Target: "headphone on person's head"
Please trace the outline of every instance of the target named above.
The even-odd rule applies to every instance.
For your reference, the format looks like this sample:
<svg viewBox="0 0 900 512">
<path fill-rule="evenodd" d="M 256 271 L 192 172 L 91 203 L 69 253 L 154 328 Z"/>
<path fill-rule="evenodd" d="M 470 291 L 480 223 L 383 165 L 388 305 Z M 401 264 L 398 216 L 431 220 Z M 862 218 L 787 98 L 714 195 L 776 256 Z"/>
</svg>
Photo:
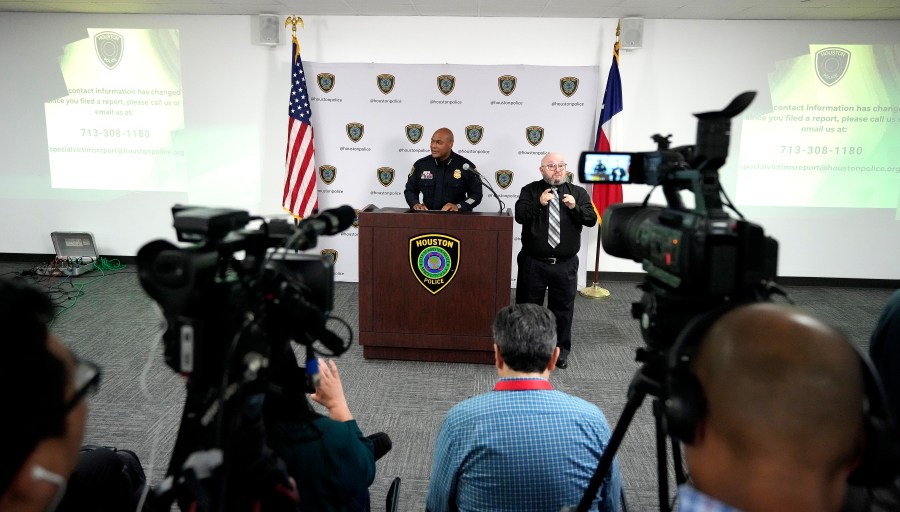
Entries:
<svg viewBox="0 0 900 512">
<path fill-rule="evenodd" d="M 665 399 L 663 405 L 663 410 L 669 435 L 686 444 L 693 444 L 698 423 L 707 413 L 707 401 L 701 382 L 691 370 L 691 365 L 701 341 L 708 330 L 718 319 L 739 305 L 728 305 L 694 317 L 679 334 L 669 351 L 664 384 Z M 864 438 L 860 462 L 847 479 L 850 483 L 876 487 L 891 484 L 900 472 L 900 442 L 887 406 L 883 387 L 871 361 L 857 346 L 850 344 L 859 361 L 864 383 L 863 409 L 862 414 Z"/>
</svg>

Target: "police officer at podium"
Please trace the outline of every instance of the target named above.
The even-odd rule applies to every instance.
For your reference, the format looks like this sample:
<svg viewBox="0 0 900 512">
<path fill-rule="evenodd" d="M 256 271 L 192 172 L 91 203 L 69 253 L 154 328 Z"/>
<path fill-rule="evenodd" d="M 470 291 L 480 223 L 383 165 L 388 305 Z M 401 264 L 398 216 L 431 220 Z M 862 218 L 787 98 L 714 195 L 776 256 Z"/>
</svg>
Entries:
<svg viewBox="0 0 900 512">
<path fill-rule="evenodd" d="M 454 212 L 458 211 L 465 212 L 473 210 L 482 200 L 482 184 L 474 164 L 467 159 L 452 151 L 454 139 L 453 133 L 447 128 L 440 128 L 434 132 L 430 143 L 431 155 L 416 161 L 409 175 L 404 194 L 407 204 L 414 210 L 437 210 Z"/>
</svg>

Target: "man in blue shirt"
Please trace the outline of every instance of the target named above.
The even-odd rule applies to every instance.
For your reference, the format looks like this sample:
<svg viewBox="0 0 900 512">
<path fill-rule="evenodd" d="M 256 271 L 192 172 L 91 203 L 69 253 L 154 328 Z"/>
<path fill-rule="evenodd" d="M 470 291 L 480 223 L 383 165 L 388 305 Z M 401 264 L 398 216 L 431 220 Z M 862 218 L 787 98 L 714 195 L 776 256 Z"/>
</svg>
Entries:
<svg viewBox="0 0 900 512">
<path fill-rule="evenodd" d="M 695 375 L 702 392 L 697 403 L 701 412 L 684 452 L 693 485 L 679 488 L 679 511 L 725 512 L 730 511 L 833 511 L 841 509 L 850 472 L 858 464 L 863 435 L 864 386 L 859 357 L 845 336 L 825 323 L 802 312 L 776 304 L 754 304 L 736 308 L 715 322 L 701 339 L 691 365 L 691 375 Z"/>
<path fill-rule="evenodd" d="M 576 506 L 581 499 L 608 443 L 611 432 L 605 417 L 597 407 L 581 399 L 552 389 L 548 379 L 561 351 L 556 345 L 556 326 L 553 314 L 545 307 L 533 304 L 515 304 L 501 310 L 495 319 L 493 327 L 495 362 L 500 378 L 491 392 L 465 400 L 450 410 L 438 434 L 427 502 L 429 512 L 458 511 L 558 511 L 565 506 Z M 590 510 L 619 511 L 621 483 L 618 467 L 615 461 Z"/>
</svg>

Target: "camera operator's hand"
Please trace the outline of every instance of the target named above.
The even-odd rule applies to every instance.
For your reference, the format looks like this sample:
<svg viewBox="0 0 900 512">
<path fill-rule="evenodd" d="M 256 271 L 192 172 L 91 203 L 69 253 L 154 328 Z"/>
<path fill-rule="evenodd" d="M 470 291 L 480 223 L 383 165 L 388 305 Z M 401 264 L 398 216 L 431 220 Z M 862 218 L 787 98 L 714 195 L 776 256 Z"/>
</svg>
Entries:
<svg viewBox="0 0 900 512">
<path fill-rule="evenodd" d="M 571 209 L 575 208 L 577 204 L 575 199 L 572 195 L 568 194 L 564 194 L 562 197 L 562 202 L 567 208 Z"/>
<path fill-rule="evenodd" d="M 353 419 L 346 400 L 338 371 L 333 359 L 326 362 L 320 358 L 319 361 L 319 382 L 315 393 L 311 394 L 310 398 L 327 408 L 331 418 L 337 421 L 348 421 Z"/>
</svg>

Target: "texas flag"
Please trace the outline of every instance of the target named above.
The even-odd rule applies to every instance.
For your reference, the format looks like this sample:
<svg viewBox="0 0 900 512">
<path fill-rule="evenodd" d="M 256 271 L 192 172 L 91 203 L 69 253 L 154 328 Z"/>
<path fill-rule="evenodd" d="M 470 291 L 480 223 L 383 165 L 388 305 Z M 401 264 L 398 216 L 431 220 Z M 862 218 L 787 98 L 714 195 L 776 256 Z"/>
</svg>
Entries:
<svg viewBox="0 0 900 512">
<path fill-rule="evenodd" d="M 623 107 L 622 98 L 622 89 L 618 63 L 620 45 L 617 38 L 614 48 L 613 59 L 606 85 L 598 126 L 595 147 L 595 151 L 611 151 L 611 141 L 613 134 L 613 121 L 615 116 L 621 112 Z M 594 184 L 592 188 L 592 202 L 599 218 L 607 207 L 611 204 L 623 202 L 623 192 L 621 184 Z"/>
</svg>

